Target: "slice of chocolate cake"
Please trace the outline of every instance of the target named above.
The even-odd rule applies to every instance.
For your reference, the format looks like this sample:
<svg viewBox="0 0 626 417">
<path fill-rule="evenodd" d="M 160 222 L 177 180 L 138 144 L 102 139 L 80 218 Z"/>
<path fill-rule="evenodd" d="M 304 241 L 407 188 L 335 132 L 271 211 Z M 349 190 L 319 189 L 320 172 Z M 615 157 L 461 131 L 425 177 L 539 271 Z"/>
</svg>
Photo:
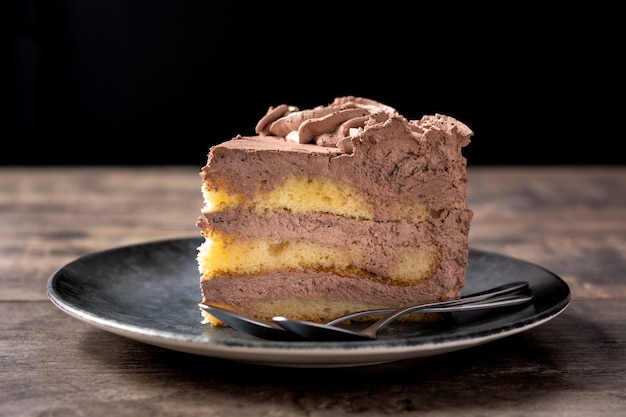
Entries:
<svg viewBox="0 0 626 417">
<path fill-rule="evenodd" d="M 207 164 L 200 172 L 205 205 L 197 224 L 206 240 L 199 248 L 198 257 L 202 303 L 233 309 L 263 319 L 278 315 L 321 322 L 353 311 L 459 298 L 464 285 L 468 255 L 468 236 L 472 214 L 466 203 L 466 161 L 461 152 L 473 133 L 467 126 L 451 117 L 440 115 L 425 116 L 420 120 L 408 121 L 392 108 L 364 98 L 341 97 L 329 105 L 303 111 L 287 105 L 271 108 L 256 127 L 257 136 L 240 136 L 211 148 Z M 205 321 L 218 325 L 223 324 L 203 311 Z"/>
</svg>

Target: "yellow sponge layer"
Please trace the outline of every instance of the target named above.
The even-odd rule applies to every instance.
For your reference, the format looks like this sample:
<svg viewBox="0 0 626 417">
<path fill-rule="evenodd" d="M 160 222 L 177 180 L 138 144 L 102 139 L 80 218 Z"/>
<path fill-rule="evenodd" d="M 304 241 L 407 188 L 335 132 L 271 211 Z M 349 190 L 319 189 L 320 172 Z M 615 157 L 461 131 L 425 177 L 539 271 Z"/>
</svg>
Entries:
<svg viewBox="0 0 626 417">
<path fill-rule="evenodd" d="M 220 275 L 242 276 L 292 270 L 326 270 L 341 274 L 368 276 L 372 274 L 366 267 L 368 257 L 377 255 L 367 253 L 366 249 L 357 245 L 347 245 L 339 247 L 315 243 L 303 240 L 293 241 L 281 241 L 262 239 L 247 240 L 235 242 L 231 237 L 214 231 L 199 248 L 198 257 L 199 270 L 205 280 Z M 440 264 L 440 249 L 433 245 L 420 245 L 422 246 L 388 248 L 394 251 L 392 258 L 392 266 L 387 273 L 382 275 L 392 283 L 398 285 L 411 285 L 434 274 Z"/>
<path fill-rule="evenodd" d="M 354 245 L 344 247 L 341 251 L 332 246 L 311 243 L 303 240 L 287 242 L 261 239 L 234 242 L 231 237 L 214 232 L 199 248 L 198 260 L 199 264 L 199 270 L 205 277 L 212 277 L 220 274 L 231 275 L 247 275 L 288 270 L 317 269 L 347 270 L 354 269 L 356 265 L 362 265 L 366 256 L 363 250 Z"/>
<path fill-rule="evenodd" d="M 347 217 L 369 219 L 373 218 L 373 210 L 364 197 L 357 189 L 350 185 L 325 177 L 318 177 L 308 178 L 291 175 L 286 177 L 284 183 L 268 193 L 260 195 L 251 204 L 255 206 L 257 210 L 268 211 L 279 209 L 287 209 L 296 213 L 315 212 L 325 212 Z"/>
<path fill-rule="evenodd" d="M 205 206 L 203 210 L 205 212 L 216 212 L 223 211 L 231 207 L 236 206 L 245 200 L 245 195 L 234 193 L 231 194 L 224 190 L 210 189 L 206 183 L 202 185 L 202 191 Z"/>
<path fill-rule="evenodd" d="M 388 305 L 377 303 L 371 303 L 354 300 L 306 300 L 290 298 L 271 300 L 251 300 L 242 305 L 228 305 L 221 303 L 208 303 L 219 307 L 237 311 L 261 319 L 270 320 L 274 317 L 288 313 L 290 317 L 296 317 L 302 320 L 307 320 L 315 322 L 322 322 L 357 311 L 388 308 Z M 424 322 L 441 320 L 442 316 L 436 313 L 420 313 L 406 315 L 396 320 L 408 322 Z M 201 310 L 204 325 L 209 323 L 215 326 L 225 326 L 227 325 L 205 311 Z M 351 321 L 358 322 L 365 322 L 378 320 L 382 316 L 367 316 Z"/>
<path fill-rule="evenodd" d="M 320 212 L 355 218 L 368 219 L 373 218 L 373 209 L 362 194 L 351 185 L 325 177 L 301 177 L 289 174 L 276 188 L 266 192 L 259 190 L 254 198 L 246 201 L 246 206 L 260 214 L 270 211 L 288 210 L 296 213 L 313 212 Z M 203 193 L 205 201 L 204 212 L 221 211 L 239 204 L 245 200 L 245 195 L 234 193 L 229 193 L 222 189 L 212 189 L 203 184 Z"/>
<path fill-rule="evenodd" d="M 441 260 L 441 250 L 434 245 L 421 245 L 416 247 L 403 247 L 395 248 L 395 263 L 390 272 L 390 275 L 396 283 L 408 285 L 413 285 L 417 281 L 433 275 L 438 268 Z"/>
<path fill-rule="evenodd" d="M 297 317 L 301 319 L 320 322 L 351 313 L 351 312 L 386 307 L 383 305 L 373 305 L 368 303 L 350 300 L 306 300 L 291 298 L 285 298 L 273 300 L 250 300 L 243 305 L 231 306 L 225 305 L 221 303 L 210 303 L 219 307 L 239 311 L 254 317 L 263 318 L 269 320 L 273 317 L 284 315 L 287 311 L 291 317 Z M 203 310 L 201 310 L 204 319 L 203 323 L 209 323 L 220 326 L 225 324 Z"/>
</svg>

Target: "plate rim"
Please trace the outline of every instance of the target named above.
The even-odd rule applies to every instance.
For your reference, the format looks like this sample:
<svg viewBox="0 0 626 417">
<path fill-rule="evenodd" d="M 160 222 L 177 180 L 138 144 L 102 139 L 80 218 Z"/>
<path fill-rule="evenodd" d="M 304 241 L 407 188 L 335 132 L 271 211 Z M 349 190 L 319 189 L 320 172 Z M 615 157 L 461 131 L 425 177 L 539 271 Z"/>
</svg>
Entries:
<svg viewBox="0 0 626 417">
<path fill-rule="evenodd" d="M 56 284 L 67 268 L 94 257 L 101 257 L 143 246 L 156 246 L 178 244 L 184 242 L 201 244 L 203 237 L 181 237 L 183 238 L 161 239 L 120 246 L 85 254 L 56 269 L 49 277 L 46 284 L 46 293 L 50 301 L 63 312 L 96 328 L 144 343 L 181 352 L 256 364 L 289 367 L 336 367 L 369 365 L 440 354 L 476 346 L 526 331 L 543 324 L 560 315 L 571 304 L 571 290 L 563 279 L 546 268 L 515 257 L 470 247 L 470 255 L 483 255 L 494 256 L 540 269 L 561 285 L 566 294 L 559 302 L 540 312 L 500 327 L 498 331 L 486 330 L 469 335 L 429 336 L 425 343 L 421 337 L 402 337 L 394 339 L 343 342 L 273 341 L 252 338 L 248 339 L 234 339 L 209 337 L 205 335 L 191 335 L 139 325 L 102 317 L 95 313 L 75 305 L 56 290 Z"/>
</svg>

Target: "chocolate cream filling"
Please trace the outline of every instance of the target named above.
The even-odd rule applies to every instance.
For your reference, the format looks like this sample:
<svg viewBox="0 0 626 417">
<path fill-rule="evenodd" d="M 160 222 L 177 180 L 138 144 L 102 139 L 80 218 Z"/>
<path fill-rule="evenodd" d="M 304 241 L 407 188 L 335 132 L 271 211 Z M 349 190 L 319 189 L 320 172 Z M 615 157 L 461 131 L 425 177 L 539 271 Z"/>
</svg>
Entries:
<svg viewBox="0 0 626 417">
<path fill-rule="evenodd" d="M 460 281 L 440 278 L 436 277 L 417 286 L 390 286 L 379 282 L 357 278 L 340 277 L 332 273 L 294 271 L 257 275 L 250 277 L 218 277 L 200 282 L 203 294 L 210 294 L 207 300 L 212 303 L 223 303 L 227 305 L 245 307 L 249 302 L 282 299 L 293 299 L 307 301 L 323 300 L 328 301 L 356 300 L 374 305 L 399 305 L 457 298 Z"/>
</svg>

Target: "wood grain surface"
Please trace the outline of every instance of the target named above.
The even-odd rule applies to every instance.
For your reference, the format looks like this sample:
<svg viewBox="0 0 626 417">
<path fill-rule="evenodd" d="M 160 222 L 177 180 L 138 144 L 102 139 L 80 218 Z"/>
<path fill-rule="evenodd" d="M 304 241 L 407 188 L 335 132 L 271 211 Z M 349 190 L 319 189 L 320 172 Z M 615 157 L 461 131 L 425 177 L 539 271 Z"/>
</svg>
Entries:
<svg viewBox="0 0 626 417">
<path fill-rule="evenodd" d="M 469 199 L 474 215 L 470 237 L 471 246 L 516 257 L 542 266 L 563 278 L 572 289 L 572 303 L 560 316 L 534 329 L 488 344 L 448 354 L 381 365 L 333 369 L 301 369 L 266 367 L 180 353 L 140 343 L 94 328 L 61 312 L 46 298 L 46 281 L 55 270 L 80 256 L 100 250 L 147 241 L 200 235 L 195 223 L 201 206 L 199 167 L 148 167 L 0 168 L 0 416 L 387 416 L 625 416 L 626 408 L 626 167 L 469 167 Z"/>
</svg>

